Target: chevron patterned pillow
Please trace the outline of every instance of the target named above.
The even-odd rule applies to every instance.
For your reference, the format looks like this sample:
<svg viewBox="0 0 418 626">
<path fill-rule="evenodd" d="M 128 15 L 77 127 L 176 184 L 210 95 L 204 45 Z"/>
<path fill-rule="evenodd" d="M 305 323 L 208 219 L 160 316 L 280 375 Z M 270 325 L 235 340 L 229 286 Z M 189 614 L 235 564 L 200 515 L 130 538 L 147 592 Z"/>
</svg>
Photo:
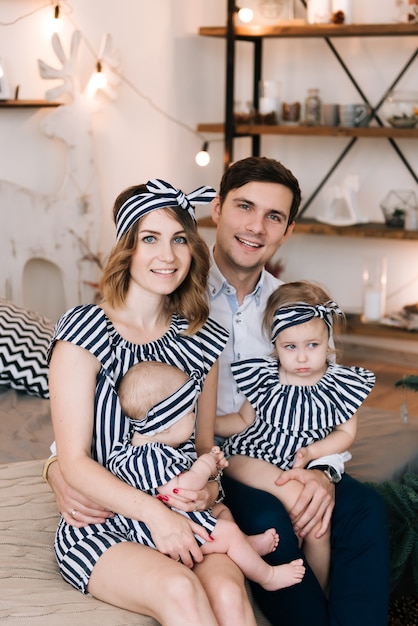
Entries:
<svg viewBox="0 0 418 626">
<path fill-rule="evenodd" d="M 53 333 L 54 324 L 40 314 L 23 309 L 7 299 L 0 298 L 0 384 L 21 391 L 44 398 L 49 398 L 48 383 L 48 368 L 46 360 L 46 352 Z"/>
</svg>

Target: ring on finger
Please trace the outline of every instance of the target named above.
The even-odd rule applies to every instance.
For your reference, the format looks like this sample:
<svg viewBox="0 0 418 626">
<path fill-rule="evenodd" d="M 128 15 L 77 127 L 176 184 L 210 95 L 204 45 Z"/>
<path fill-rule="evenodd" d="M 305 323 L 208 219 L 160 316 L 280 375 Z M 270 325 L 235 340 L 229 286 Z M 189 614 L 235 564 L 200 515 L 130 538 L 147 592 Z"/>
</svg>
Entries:
<svg viewBox="0 0 418 626">
<path fill-rule="evenodd" d="M 74 518 L 76 517 L 77 511 L 76 509 L 72 509 L 70 512 L 71 517 Z"/>
</svg>

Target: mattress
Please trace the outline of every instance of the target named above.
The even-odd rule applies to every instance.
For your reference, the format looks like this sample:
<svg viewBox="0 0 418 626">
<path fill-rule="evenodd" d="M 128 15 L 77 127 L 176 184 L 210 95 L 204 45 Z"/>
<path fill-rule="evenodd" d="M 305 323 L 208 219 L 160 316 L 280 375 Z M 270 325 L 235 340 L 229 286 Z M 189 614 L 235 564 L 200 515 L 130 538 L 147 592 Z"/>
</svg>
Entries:
<svg viewBox="0 0 418 626">
<path fill-rule="evenodd" d="M 58 571 L 53 551 L 53 544 L 58 515 L 53 495 L 49 487 L 41 478 L 43 462 L 38 460 L 0 465 L 0 621 L 9 625 L 54 626 L 120 626 L 124 625 L 157 626 L 157 621 L 112 606 L 82 594 L 63 581 Z"/>
<path fill-rule="evenodd" d="M 0 394 L 0 620 L 11 626 L 74 626 L 120 626 L 134 624 L 141 626 L 158 626 L 155 620 L 120 609 L 81 594 L 63 581 L 58 571 L 53 552 L 53 544 L 58 515 L 53 495 L 48 485 L 41 478 L 43 461 L 49 454 L 49 445 L 53 438 L 48 401 L 18 393 L 12 390 L 3 390 Z M 398 414 L 362 407 L 359 412 L 358 436 L 352 450 L 353 458 L 347 465 L 347 471 L 359 480 L 375 482 L 386 480 L 399 480 L 406 471 L 418 472 L 418 417 L 410 417 L 407 423 L 403 422 Z M 268 623 L 255 606 L 258 626 L 268 626 Z"/>
</svg>

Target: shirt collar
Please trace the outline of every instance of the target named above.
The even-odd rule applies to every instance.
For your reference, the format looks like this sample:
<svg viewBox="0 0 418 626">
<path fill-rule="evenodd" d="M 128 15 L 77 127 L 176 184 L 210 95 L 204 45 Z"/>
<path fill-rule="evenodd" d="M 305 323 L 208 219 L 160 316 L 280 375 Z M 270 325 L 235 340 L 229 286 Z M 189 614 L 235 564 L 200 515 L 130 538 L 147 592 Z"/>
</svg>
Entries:
<svg viewBox="0 0 418 626">
<path fill-rule="evenodd" d="M 213 253 L 214 249 L 214 244 L 210 247 L 211 269 L 209 276 L 208 284 L 209 296 L 212 301 L 216 297 L 223 292 L 229 294 L 236 293 L 235 287 L 229 284 L 226 278 L 222 274 L 215 261 Z M 266 271 L 263 267 L 259 280 L 250 296 L 253 296 L 256 300 L 257 305 L 259 304 L 262 290 L 265 278 Z"/>
</svg>

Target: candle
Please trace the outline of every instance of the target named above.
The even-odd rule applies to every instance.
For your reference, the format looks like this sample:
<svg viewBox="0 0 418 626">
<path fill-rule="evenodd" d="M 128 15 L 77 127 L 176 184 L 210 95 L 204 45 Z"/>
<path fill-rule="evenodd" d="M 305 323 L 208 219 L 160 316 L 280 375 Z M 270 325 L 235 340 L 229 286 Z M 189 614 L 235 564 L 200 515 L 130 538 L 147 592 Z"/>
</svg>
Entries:
<svg viewBox="0 0 418 626">
<path fill-rule="evenodd" d="M 364 295 L 364 300 L 363 317 L 364 321 L 369 322 L 377 322 L 381 319 L 383 311 L 383 295 L 382 290 L 378 289 L 366 289 Z"/>
<path fill-rule="evenodd" d="M 363 321 L 368 322 L 376 322 L 380 321 L 384 314 L 386 293 L 387 271 L 387 266 L 386 257 L 369 257 L 365 259 L 363 274 Z"/>
</svg>

